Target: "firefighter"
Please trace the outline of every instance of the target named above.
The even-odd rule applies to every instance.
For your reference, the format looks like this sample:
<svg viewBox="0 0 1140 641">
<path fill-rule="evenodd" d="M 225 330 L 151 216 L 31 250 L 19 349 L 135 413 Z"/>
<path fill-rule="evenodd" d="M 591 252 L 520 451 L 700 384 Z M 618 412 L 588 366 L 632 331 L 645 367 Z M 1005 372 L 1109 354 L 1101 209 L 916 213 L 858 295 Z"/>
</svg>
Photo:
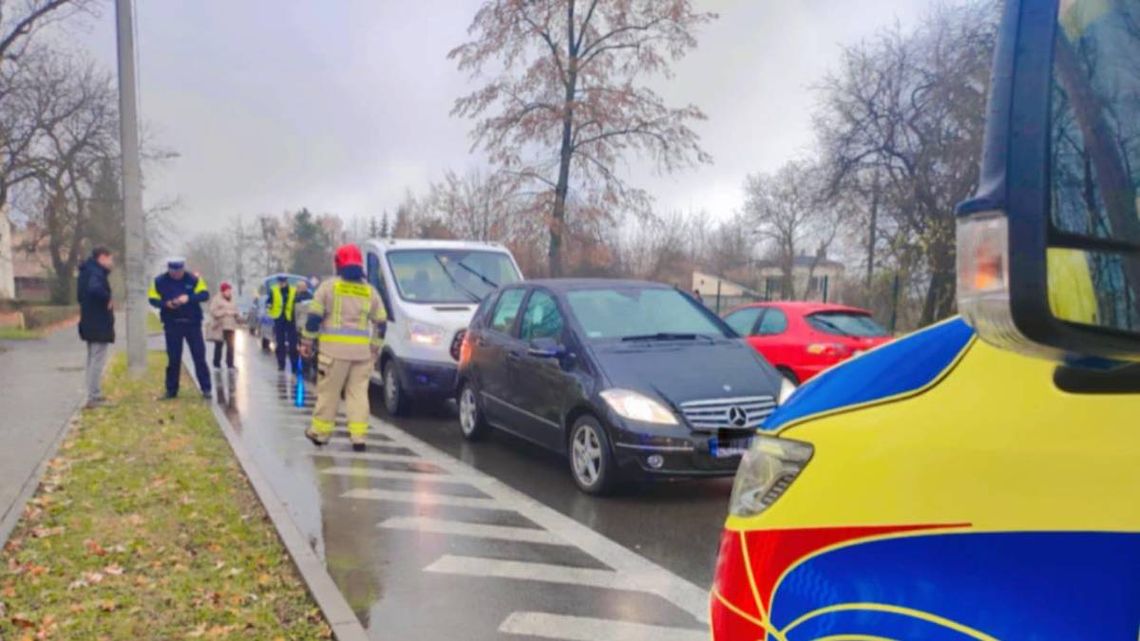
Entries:
<svg viewBox="0 0 1140 641">
<path fill-rule="evenodd" d="M 203 398 L 209 399 L 213 396 L 210 373 L 206 360 L 206 350 L 202 330 L 203 315 L 200 304 L 209 299 L 209 291 L 205 279 L 186 271 L 184 258 L 171 258 L 167 263 L 167 271 L 152 280 L 148 294 L 149 303 L 160 311 L 160 315 L 164 328 L 165 342 L 168 361 L 165 379 L 166 392 L 162 399 L 169 400 L 177 397 L 179 388 L 183 342 L 188 345 Z"/>
<path fill-rule="evenodd" d="M 335 256 L 336 277 L 323 282 L 315 292 L 303 332 L 302 353 L 307 359 L 311 356 L 314 340 L 319 339 L 317 397 L 311 425 L 304 434 L 318 447 L 327 443 L 333 430 L 342 391 L 346 402 L 347 426 L 353 450 L 364 451 L 369 412 L 368 389 L 371 370 L 381 348 L 387 316 L 379 295 L 365 279 L 361 252 L 355 245 L 347 244 L 337 249 Z"/>
<path fill-rule="evenodd" d="M 298 355 L 297 330 L 295 322 L 295 308 L 297 300 L 297 288 L 289 283 L 288 277 L 284 275 L 279 275 L 275 286 L 270 287 L 266 300 L 269 318 L 273 320 L 275 350 L 278 366 L 278 371 L 285 371 L 287 359 L 290 365 L 296 365 Z"/>
</svg>

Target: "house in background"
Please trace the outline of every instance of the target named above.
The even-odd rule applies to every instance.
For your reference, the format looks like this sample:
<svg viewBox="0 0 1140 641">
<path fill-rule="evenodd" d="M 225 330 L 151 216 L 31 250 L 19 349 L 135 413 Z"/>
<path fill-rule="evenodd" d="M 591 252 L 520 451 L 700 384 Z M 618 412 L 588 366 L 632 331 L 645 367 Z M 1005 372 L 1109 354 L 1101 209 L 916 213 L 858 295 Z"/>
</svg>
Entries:
<svg viewBox="0 0 1140 641">
<path fill-rule="evenodd" d="M 47 246 L 46 239 L 40 236 L 37 242 L 33 240 L 36 236 L 33 230 L 23 229 L 13 231 L 11 238 L 12 271 L 14 284 L 14 297 L 19 300 L 34 301 L 48 301 L 51 297 L 51 282 L 52 278 L 51 261 Z"/>
<path fill-rule="evenodd" d="M 753 302 L 764 299 L 760 294 L 745 286 L 708 272 L 694 271 L 692 275 L 692 292 L 700 296 L 705 305 L 710 309 L 719 313 L 748 302 Z"/>
<path fill-rule="evenodd" d="M 799 255 L 793 259 L 793 286 L 794 298 L 798 300 L 811 300 L 827 302 L 839 299 L 839 288 L 845 269 L 843 263 L 823 257 Z M 757 264 L 762 297 L 766 300 L 779 300 L 783 298 L 784 288 L 784 273 L 778 260 L 764 260 Z"/>
<path fill-rule="evenodd" d="M 14 243 L 13 234 L 13 229 L 8 217 L 9 207 L 6 205 L 0 209 L 0 300 L 15 298 L 16 294 L 13 254 Z"/>
</svg>

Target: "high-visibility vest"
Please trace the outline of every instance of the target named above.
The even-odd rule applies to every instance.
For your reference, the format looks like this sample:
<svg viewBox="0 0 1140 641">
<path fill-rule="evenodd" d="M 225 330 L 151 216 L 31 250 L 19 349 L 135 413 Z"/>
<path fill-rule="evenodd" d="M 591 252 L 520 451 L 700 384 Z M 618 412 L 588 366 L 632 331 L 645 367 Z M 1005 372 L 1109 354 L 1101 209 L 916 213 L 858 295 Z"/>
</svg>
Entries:
<svg viewBox="0 0 1140 641">
<path fill-rule="evenodd" d="M 287 298 L 283 301 L 280 287 L 275 286 L 271 288 L 271 305 L 268 314 L 270 318 L 275 320 L 281 318 L 284 313 L 284 320 L 292 321 L 294 316 L 296 293 L 296 287 L 289 284 L 287 292 Z"/>
<path fill-rule="evenodd" d="M 307 326 L 301 335 L 310 339 L 319 337 L 323 344 L 357 345 L 366 348 L 370 345 L 378 348 L 382 347 L 383 337 L 373 330 L 372 325 L 386 321 L 386 315 L 381 303 L 373 303 L 374 297 L 378 299 L 370 285 L 364 282 L 349 281 L 339 277 L 330 283 L 322 284 L 309 308 L 309 313 L 323 317 L 319 331 L 310 331 Z"/>
</svg>

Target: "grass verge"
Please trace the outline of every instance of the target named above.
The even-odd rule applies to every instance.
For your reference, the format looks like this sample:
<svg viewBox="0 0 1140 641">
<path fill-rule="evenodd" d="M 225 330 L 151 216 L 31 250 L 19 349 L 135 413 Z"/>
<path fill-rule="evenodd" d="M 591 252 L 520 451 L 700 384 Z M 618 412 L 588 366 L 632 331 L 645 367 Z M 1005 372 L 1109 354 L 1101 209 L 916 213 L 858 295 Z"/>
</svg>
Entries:
<svg viewBox="0 0 1140 641">
<path fill-rule="evenodd" d="M 44 479 L 0 557 L 0 639 L 267 639 L 328 639 L 332 633 L 302 583 L 207 407 L 200 399 L 155 402 L 155 381 L 161 380 L 162 356 L 152 353 L 147 378 L 137 382 L 126 377 L 124 358 L 115 360 L 106 388 L 116 406 L 83 413 L 50 463 Z M 193 390 L 193 384 L 185 377 L 182 386 Z"/>
<path fill-rule="evenodd" d="M 162 334 L 164 330 L 163 325 L 157 313 L 155 312 L 148 312 L 146 315 L 145 326 L 148 334 Z"/>
<path fill-rule="evenodd" d="M 42 333 L 36 330 L 13 327 L 0 327 L 0 340 L 35 340 L 43 337 Z"/>
</svg>

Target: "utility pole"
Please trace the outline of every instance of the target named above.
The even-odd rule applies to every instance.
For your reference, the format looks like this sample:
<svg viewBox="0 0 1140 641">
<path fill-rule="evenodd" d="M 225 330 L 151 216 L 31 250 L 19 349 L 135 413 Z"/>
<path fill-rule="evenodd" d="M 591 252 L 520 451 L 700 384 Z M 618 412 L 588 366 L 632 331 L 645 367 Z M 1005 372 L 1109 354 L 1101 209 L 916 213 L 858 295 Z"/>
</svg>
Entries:
<svg viewBox="0 0 1140 641">
<path fill-rule="evenodd" d="M 135 60 L 132 0 L 116 0 L 120 134 L 122 189 L 125 225 L 126 309 L 127 348 L 129 371 L 137 376 L 146 370 L 146 331 L 145 327 L 146 301 L 145 226 L 142 208 L 141 177 Z"/>
</svg>

